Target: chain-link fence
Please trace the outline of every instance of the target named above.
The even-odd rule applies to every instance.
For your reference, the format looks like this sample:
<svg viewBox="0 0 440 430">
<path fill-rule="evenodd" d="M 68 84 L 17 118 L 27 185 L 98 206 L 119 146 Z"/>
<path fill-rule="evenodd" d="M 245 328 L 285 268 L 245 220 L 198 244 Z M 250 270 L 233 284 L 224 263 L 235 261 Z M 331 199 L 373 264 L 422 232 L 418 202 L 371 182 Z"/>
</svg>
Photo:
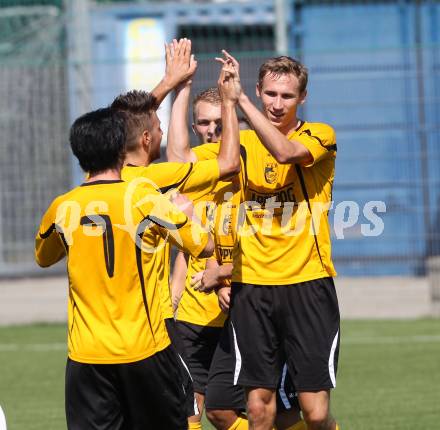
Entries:
<svg viewBox="0 0 440 430">
<path fill-rule="evenodd" d="M 35 5 L 23 6 L 12 5 L 0 9 L 0 149 L 1 156 L 0 167 L 0 275 L 19 275 L 34 272 L 33 245 L 38 219 L 54 196 L 65 191 L 70 183 L 70 156 L 68 151 L 66 131 L 67 122 L 66 87 L 66 71 L 63 48 L 64 26 L 61 9 L 52 5 Z"/>
<path fill-rule="evenodd" d="M 327 122 L 336 129 L 338 140 L 338 157 L 331 222 L 333 227 L 333 249 L 337 269 L 341 275 L 424 275 L 427 259 L 440 253 L 440 126 L 440 5 L 433 1 L 376 2 L 372 1 L 287 1 L 285 21 L 290 54 L 299 58 L 308 66 L 310 74 L 308 96 L 302 115 L 305 120 Z M 67 139 L 68 126 L 73 119 L 87 110 L 106 105 L 119 93 L 135 87 L 149 89 L 159 80 L 163 69 L 162 43 L 175 37 L 191 37 L 199 66 L 193 86 L 194 94 L 217 83 L 218 65 L 213 58 L 225 47 L 240 59 L 242 80 L 245 90 L 254 99 L 258 68 L 263 60 L 276 54 L 276 11 L 273 1 L 227 3 L 189 2 L 89 2 L 85 0 L 65 1 L 0 1 L 0 133 L 1 137 L 0 228 L 0 275 L 39 273 L 33 262 L 33 240 L 39 219 L 52 198 L 80 180 L 81 176 L 71 159 Z M 169 105 L 160 109 L 165 123 Z"/>
</svg>

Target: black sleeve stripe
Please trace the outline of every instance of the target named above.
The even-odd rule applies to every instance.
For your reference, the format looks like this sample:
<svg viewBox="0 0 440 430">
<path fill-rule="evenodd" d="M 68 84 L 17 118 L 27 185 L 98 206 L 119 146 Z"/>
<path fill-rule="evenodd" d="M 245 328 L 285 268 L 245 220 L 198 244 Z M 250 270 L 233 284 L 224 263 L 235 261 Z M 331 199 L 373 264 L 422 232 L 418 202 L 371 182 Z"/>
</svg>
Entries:
<svg viewBox="0 0 440 430">
<path fill-rule="evenodd" d="M 53 223 L 46 232 L 42 233 L 39 234 L 40 238 L 43 239 L 47 239 L 54 231 L 58 231 L 59 235 L 67 254 L 69 251 L 69 247 L 61 228 L 54 223 Z"/>
<path fill-rule="evenodd" d="M 160 188 L 159 187 L 159 191 L 162 193 L 165 193 L 171 189 L 175 188 L 179 188 L 188 178 L 190 175 L 193 169 L 193 163 L 190 163 L 190 165 L 188 171 L 185 175 L 183 179 L 180 181 L 164 187 Z"/>
<path fill-rule="evenodd" d="M 140 224 L 142 226 L 141 228 L 143 232 L 151 223 L 153 223 L 159 226 L 168 230 L 177 230 L 183 227 L 187 222 L 187 220 L 185 220 L 185 222 L 178 224 L 169 223 L 169 222 L 162 220 L 154 216 L 149 215 L 144 218 Z"/>
<path fill-rule="evenodd" d="M 52 233 L 55 229 L 56 227 L 55 223 L 53 223 L 46 232 L 42 233 L 39 234 L 41 239 L 47 239 Z"/>
<path fill-rule="evenodd" d="M 245 182 L 244 186 L 246 187 L 248 182 L 247 167 L 247 155 L 246 148 L 242 145 L 240 145 L 240 155 L 243 161 L 244 169 L 244 178 Z"/>
<path fill-rule="evenodd" d="M 337 145 L 335 144 L 327 146 L 323 144 L 322 140 L 318 137 L 314 135 L 312 135 L 310 130 L 308 129 L 306 130 L 305 130 L 299 135 L 305 134 L 317 140 L 320 145 L 328 151 L 337 151 Z"/>
</svg>

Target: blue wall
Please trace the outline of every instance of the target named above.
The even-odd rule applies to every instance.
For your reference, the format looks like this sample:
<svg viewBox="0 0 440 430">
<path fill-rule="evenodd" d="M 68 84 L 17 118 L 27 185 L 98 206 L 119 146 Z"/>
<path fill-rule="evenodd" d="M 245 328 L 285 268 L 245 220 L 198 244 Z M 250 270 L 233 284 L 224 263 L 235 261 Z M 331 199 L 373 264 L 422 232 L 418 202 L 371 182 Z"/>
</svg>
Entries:
<svg viewBox="0 0 440 430">
<path fill-rule="evenodd" d="M 337 131 L 338 155 L 334 196 L 335 204 L 345 200 L 355 200 L 361 209 L 367 200 L 382 200 L 387 204 L 386 214 L 380 214 L 385 224 L 384 233 L 377 237 L 363 237 L 358 225 L 348 230 L 344 240 L 333 239 L 334 255 L 339 272 L 346 275 L 385 274 L 423 274 L 425 256 L 433 252 L 432 236 L 439 210 L 439 129 L 440 119 L 438 30 L 440 26 L 438 5 L 426 4 L 418 9 L 410 1 L 391 4 L 349 4 L 321 5 L 316 3 L 294 10 L 291 35 L 293 54 L 301 57 L 310 70 L 309 98 L 305 108 L 305 118 L 331 123 Z M 421 43 L 424 49 L 416 50 Z"/>
<path fill-rule="evenodd" d="M 425 256 L 440 252 L 440 238 L 433 238 L 440 233 L 440 136 L 440 5 L 428 1 L 418 7 L 410 1 L 376 3 L 314 2 L 293 2 L 288 20 L 291 55 L 301 58 L 310 70 L 309 96 L 303 112 L 304 119 L 330 123 L 337 131 L 338 155 L 334 197 L 334 207 L 344 201 L 355 201 L 360 209 L 359 223 L 344 232 L 344 239 L 333 238 L 334 256 L 338 272 L 343 275 L 423 274 Z M 176 3 L 171 7 L 158 4 L 95 7 L 92 14 L 93 76 L 94 80 L 93 97 L 95 106 L 106 105 L 123 87 L 124 52 L 121 43 L 121 26 L 133 17 L 159 17 L 164 20 L 169 38 L 175 37 L 181 25 L 273 24 L 275 17 L 272 1 L 263 1 L 250 4 L 231 4 L 193 5 Z M 367 201 L 384 201 L 387 213 L 379 214 L 385 224 L 384 233 L 377 237 L 364 237 L 361 231 L 361 223 L 370 224 L 361 211 Z M 257 69 L 254 76 L 249 76 L 249 83 L 255 82 Z M 255 51 L 257 60 L 262 53 Z M 243 58 L 244 70 L 248 61 Z M 211 80 L 211 74 L 204 79 Z"/>
</svg>

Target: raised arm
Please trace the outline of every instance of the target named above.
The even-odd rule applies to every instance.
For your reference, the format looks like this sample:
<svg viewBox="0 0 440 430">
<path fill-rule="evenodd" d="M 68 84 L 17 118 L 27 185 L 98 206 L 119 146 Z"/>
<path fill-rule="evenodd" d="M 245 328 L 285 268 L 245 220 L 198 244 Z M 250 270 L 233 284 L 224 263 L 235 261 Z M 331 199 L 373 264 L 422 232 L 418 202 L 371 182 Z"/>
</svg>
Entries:
<svg viewBox="0 0 440 430">
<path fill-rule="evenodd" d="M 239 103 L 240 107 L 251 123 L 253 128 L 257 134 L 262 143 L 277 161 L 282 164 L 296 163 L 301 164 L 307 164 L 311 159 L 311 155 L 307 148 L 302 144 L 294 139 L 290 140 L 274 126 L 270 122 L 264 115 L 252 102 L 244 93 L 240 96 Z"/>
<path fill-rule="evenodd" d="M 191 82 L 189 80 L 180 85 L 176 90 L 176 96 L 172 106 L 169 124 L 167 142 L 167 157 L 168 161 L 181 162 L 193 162 L 197 161 L 197 157 L 191 149 L 190 144 L 190 139 L 187 124 L 190 99 L 191 87 Z"/>
<path fill-rule="evenodd" d="M 215 59 L 223 64 L 218 81 L 218 87 L 221 99 L 222 135 L 218 158 L 220 177 L 222 179 L 232 176 L 240 172 L 240 147 L 239 126 L 236 108 L 241 90 L 242 92 L 238 72 L 231 61 L 219 58 Z"/>
<path fill-rule="evenodd" d="M 222 68 L 219 75 L 218 86 L 220 96 L 222 100 L 221 105 L 222 129 L 222 138 L 218 150 L 217 158 L 219 167 L 220 179 L 224 179 L 237 174 L 240 170 L 239 128 L 236 107 L 241 89 L 239 77 L 231 61 L 223 59 L 216 59 L 222 63 Z M 189 138 L 187 129 L 183 132 L 183 123 L 186 125 L 190 95 L 190 84 L 179 88 L 173 105 L 170 124 L 167 147 L 167 151 L 168 161 L 191 162 L 197 161 L 197 157 L 190 147 L 189 142 Z M 216 145 L 212 144 L 215 148 L 215 154 L 217 149 Z"/>
<path fill-rule="evenodd" d="M 307 164 L 312 158 L 308 149 L 299 141 L 287 139 L 286 135 L 279 131 L 253 103 L 243 91 L 239 94 L 238 104 L 243 112 L 250 121 L 252 126 L 262 143 L 278 162 L 283 164 L 292 163 Z M 236 70 L 239 70 L 239 62 L 227 52 L 223 50 L 224 57 L 233 63 Z"/>
<path fill-rule="evenodd" d="M 167 95 L 180 84 L 186 81 L 194 75 L 197 65 L 197 63 L 191 53 L 191 41 L 185 38 L 178 41 L 175 39 L 169 44 L 165 44 L 166 71 L 164 76 L 157 86 L 152 91 L 152 93 L 155 97 L 157 101 L 157 106 L 159 106 Z"/>
</svg>

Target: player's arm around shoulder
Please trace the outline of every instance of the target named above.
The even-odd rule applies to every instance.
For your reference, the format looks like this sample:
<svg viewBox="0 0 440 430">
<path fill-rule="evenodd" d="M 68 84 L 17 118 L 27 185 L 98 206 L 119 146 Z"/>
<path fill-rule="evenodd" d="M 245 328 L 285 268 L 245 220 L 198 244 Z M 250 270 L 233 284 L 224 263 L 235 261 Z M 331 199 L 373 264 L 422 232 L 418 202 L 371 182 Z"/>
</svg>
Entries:
<svg viewBox="0 0 440 430">
<path fill-rule="evenodd" d="M 39 229 L 36 236 L 35 245 L 35 259 L 38 265 L 42 267 L 48 267 L 54 264 L 63 258 L 67 253 L 67 243 L 63 242 L 61 227 L 57 224 L 61 221 L 57 219 L 61 217 L 60 211 L 63 201 L 61 196 L 54 200 L 42 218 Z"/>
</svg>

